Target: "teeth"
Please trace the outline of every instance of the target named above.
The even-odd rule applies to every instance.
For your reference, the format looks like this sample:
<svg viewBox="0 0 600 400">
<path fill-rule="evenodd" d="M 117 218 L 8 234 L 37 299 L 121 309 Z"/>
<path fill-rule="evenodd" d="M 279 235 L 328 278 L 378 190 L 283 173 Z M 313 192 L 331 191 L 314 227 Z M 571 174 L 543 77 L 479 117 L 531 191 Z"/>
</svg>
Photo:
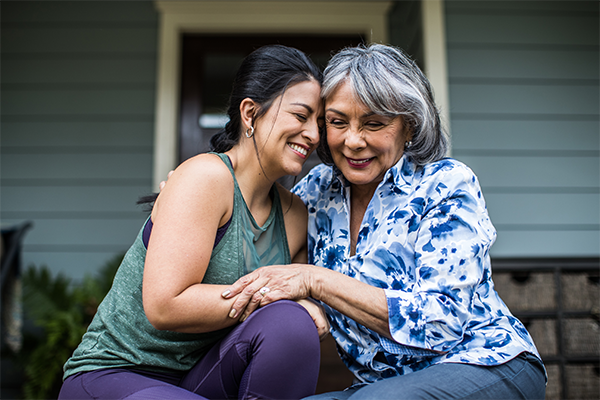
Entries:
<svg viewBox="0 0 600 400">
<path fill-rule="evenodd" d="M 357 164 L 363 164 L 369 161 L 370 161 L 370 159 L 358 160 L 354 160 L 353 158 L 352 163 Z"/>
<path fill-rule="evenodd" d="M 295 144 L 288 144 L 292 149 L 304 155 L 305 157 L 308 153 L 308 150 Z"/>
</svg>

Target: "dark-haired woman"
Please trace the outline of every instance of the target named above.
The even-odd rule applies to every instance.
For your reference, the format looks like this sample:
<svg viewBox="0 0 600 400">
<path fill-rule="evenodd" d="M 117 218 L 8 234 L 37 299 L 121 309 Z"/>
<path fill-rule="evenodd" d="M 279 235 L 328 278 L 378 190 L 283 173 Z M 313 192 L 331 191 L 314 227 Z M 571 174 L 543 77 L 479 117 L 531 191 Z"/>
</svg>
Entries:
<svg viewBox="0 0 600 400">
<path fill-rule="evenodd" d="M 178 167 L 155 202 L 151 215 L 121 264 L 110 292 L 105 298 L 81 343 L 66 364 L 60 399 L 153 399 L 250 398 L 281 399 L 302 398 L 315 392 L 319 363 L 319 337 L 327 333 L 328 324 L 319 307 L 308 300 L 275 302 L 244 319 L 228 317 L 234 298 L 224 302 L 220 293 L 239 278 L 261 266 L 306 261 L 306 207 L 296 196 L 274 182 L 282 176 L 299 174 L 304 162 L 317 145 L 323 112 L 320 97 L 321 73 L 301 51 L 281 46 L 267 46 L 257 50 L 245 59 L 235 79 L 228 112 L 230 120 L 225 129 L 210 140 L 214 152 L 193 157 Z"/>
</svg>

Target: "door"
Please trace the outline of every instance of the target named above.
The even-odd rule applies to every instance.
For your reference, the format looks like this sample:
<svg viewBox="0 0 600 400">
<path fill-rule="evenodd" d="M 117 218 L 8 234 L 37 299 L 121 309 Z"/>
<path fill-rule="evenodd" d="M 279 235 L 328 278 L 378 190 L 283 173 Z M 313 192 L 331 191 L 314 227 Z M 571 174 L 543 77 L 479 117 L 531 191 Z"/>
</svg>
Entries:
<svg viewBox="0 0 600 400">
<path fill-rule="evenodd" d="M 227 123 L 226 110 L 228 97 L 235 74 L 244 57 L 257 48 L 269 44 L 281 44 L 297 48 L 305 52 L 323 70 L 332 53 L 344 47 L 357 45 L 364 42 L 361 35 L 334 36 L 317 35 L 211 35 L 185 34 L 182 41 L 181 101 L 179 125 L 179 163 L 199 153 L 208 151 L 210 137 Z M 306 163 L 304 173 L 319 162 L 315 152 Z M 282 183 L 286 186 L 289 179 L 285 179 Z"/>
</svg>

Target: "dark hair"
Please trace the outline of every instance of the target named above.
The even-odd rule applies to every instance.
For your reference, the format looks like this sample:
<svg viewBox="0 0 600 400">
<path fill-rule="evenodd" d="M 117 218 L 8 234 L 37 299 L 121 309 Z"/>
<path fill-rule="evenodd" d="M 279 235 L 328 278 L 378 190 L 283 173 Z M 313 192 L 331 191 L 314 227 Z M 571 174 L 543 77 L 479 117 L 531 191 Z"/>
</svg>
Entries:
<svg viewBox="0 0 600 400">
<path fill-rule="evenodd" d="M 276 98 L 284 93 L 287 88 L 295 84 L 313 79 L 321 85 L 323 80 L 322 72 L 310 59 L 306 54 L 297 49 L 281 45 L 269 45 L 258 48 L 245 58 L 237 72 L 233 83 L 228 105 L 227 113 L 229 120 L 225 127 L 210 138 L 210 150 L 221 153 L 229 150 L 239 142 L 243 128 L 241 123 L 240 104 L 244 99 L 249 98 L 259 105 L 257 113 L 254 117 L 254 121 L 267 112 Z M 150 211 L 158 195 L 158 193 L 139 197 L 137 204 L 143 205 L 145 211 Z"/>
<path fill-rule="evenodd" d="M 432 89 L 428 80 L 413 60 L 400 49 L 389 45 L 373 44 L 367 47 L 363 46 L 344 49 L 332 57 L 324 73 L 324 81 L 321 95 L 326 98 L 334 92 L 342 83 L 347 82 L 351 85 L 357 99 L 375 113 L 390 116 L 401 116 L 410 129 L 412 145 L 404 151 L 418 166 L 444 158 L 448 147 L 448 140 L 442 130 L 439 113 L 435 104 Z M 327 164 L 334 165 L 327 143 L 326 132 L 322 131 L 321 139 L 317 152 L 322 161 Z"/>
<path fill-rule="evenodd" d="M 295 84 L 313 79 L 322 84 L 322 73 L 319 69 L 304 53 L 297 49 L 280 45 L 267 45 L 259 48 L 246 57 L 238 70 L 234 80 L 227 111 L 229 121 L 224 128 L 210 138 L 211 151 L 224 152 L 229 150 L 239 142 L 243 128 L 241 123 L 240 104 L 244 99 L 249 98 L 260 106 L 254 118 L 256 120 L 267 112 L 276 98 L 284 93 L 287 88 Z"/>
</svg>

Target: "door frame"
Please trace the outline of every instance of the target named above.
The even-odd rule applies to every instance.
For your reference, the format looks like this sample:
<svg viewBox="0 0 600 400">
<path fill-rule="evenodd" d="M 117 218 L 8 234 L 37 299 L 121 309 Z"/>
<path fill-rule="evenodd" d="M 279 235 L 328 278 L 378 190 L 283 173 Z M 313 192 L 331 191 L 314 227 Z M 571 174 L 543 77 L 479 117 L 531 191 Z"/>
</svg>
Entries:
<svg viewBox="0 0 600 400">
<path fill-rule="evenodd" d="M 177 166 L 178 150 L 177 124 L 178 122 L 181 43 L 182 33 L 250 33 L 273 34 L 281 33 L 340 34 L 361 33 L 368 43 L 387 43 L 388 23 L 388 13 L 393 1 L 321 1 L 317 2 L 295 1 L 154 1 L 159 14 L 159 37 L 157 91 L 156 96 L 153 176 L 153 189 L 157 190 L 160 182 L 166 178 L 168 172 Z M 433 41 L 443 43 L 437 49 L 445 50 L 445 38 L 443 29 Z M 424 7 L 424 22 L 427 23 L 429 15 L 428 7 Z M 440 66 L 430 63 L 431 68 L 443 69 L 445 75 L 446 64 Z M 431 1 L 441 4 L 442 0 L 428 0 L 423 3 Z M 430 29 L 426 23 L 424 30 Z M 439 94 L 440 89 L 434 87 Z"/>
</svg>

